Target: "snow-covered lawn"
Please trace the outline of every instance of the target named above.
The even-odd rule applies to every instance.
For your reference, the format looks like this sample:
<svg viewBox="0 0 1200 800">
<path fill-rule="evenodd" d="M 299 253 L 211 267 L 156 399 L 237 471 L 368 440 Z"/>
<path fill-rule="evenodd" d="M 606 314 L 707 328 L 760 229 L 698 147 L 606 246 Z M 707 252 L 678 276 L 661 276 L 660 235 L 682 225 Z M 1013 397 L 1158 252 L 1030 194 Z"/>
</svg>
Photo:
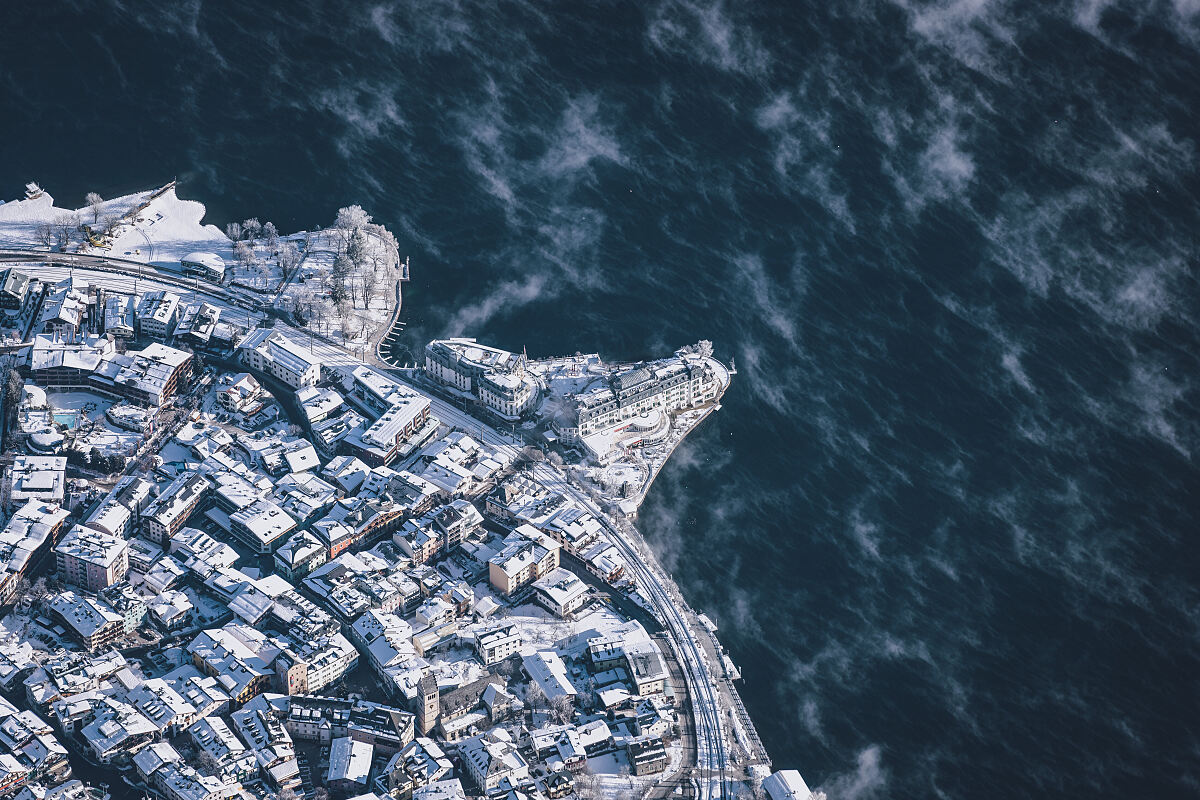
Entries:
<svg viewBox="0 0 1200 800">
<path fill-rule="evenodd" d="M 121 429 L 111 425 L 105 420 L 101 420 L 92 430 L 76 439 L 75 446 L 78 450 L 89 451 L 93 448 L 100 450 L 103 455 L 132 455 L 142 438 L 141 432 L 134 432 Z"/>
<path fill-rule="evenodd" d="M 145 191 L 103 201 L 98 207 L 98 214 L 88 205 L 76 209 L 59 207 L 51 195 L 44 192 L 36 198 L 13 200 L 0 204 L 0 247 L 16 249 L 45 249 L 45 241 L 39 235 L 39 226 L 55 224 L 60 221 L 77 219 L 79 223 L 93 225 L 102 220 L 124 216 L 147 199 L 151 192 Z M 74 234 L 71 241 L 78 243 L 80 235 Z"/>
<path fill-rule="evenodd" d="M 102 418 L 105 411 L 114 404 L 113 400 L 90 392 L 82 391 L 71 391 L 69 392 L 48 392 L 46 396 L 48 405 L 57 410 L 68 410 L 80 412 L 82 416 L 87 407 L 86 419 L 94 420 Z"/>
<path fill-rule="evenodd" d="M 347 234 L 336 227 L 310 236 L 305 258 L 292 279 L 281 290 L 277 305 L 302 317 L 313 331 L 339 342 L 351 349 L 366 347 L 391 321 L 396 308 L 396 286 L 406 269 L 400 262 L 394 238 L 377 226 L 364 223 L 360 230 L 363 236 L 362 252 L 356 264 L 351 261 L 349 271 L 343 280 L 345 298 L 335 303 L 336 291 L 335 266 L 339 253 L 346 250 Z"/>
</svg>

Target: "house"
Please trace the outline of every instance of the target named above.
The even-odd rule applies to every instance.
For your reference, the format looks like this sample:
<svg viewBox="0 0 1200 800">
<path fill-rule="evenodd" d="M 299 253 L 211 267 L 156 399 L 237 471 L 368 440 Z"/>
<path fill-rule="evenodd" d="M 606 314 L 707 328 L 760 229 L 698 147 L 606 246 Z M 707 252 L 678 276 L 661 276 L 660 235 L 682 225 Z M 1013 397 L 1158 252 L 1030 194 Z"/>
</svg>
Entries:
<svg viewBox="0 0 1200 800">
<path fill-rule="evenodd" d="M 666 767 L 668 762 L 666 749 L 662 738 L 658 736 L 650 736 L 631 739 L 626 743 L 626 750 L 632 773 L 637 776 L 649 775 L 663 771 Z"/>
<path fill-rule="evenodd" d="M 277 572 L 286 579 L 293 582 L 301 580 L 318 567 L 327 562 L 328 550 L 326 544 L 307 531 L 299 531 L 291 536 L 274 554 L 274 560 Z"/>
<path fill-rule="evenodd" d="M 136 317 L 141 335 L 165 340 L 172 332 L 176 325 L 181 297 L 166 290 L 145 292 L 137 306 Z"/>
<path fill-rule="evenodd" d="M 588 598 L 588 587 L 573 573 L 561 567 L 557 567 L 533 582 L 535 602 L 560 617 L 565 617 L 582 607 Z"/>
<path fill-rule="evenodd" d="M 522 643 L 520 633 L 515 623 L 506 623 L 477 635 L 475 645 L 476 653 L 486 667 L 500 662 L 517 652 Z"/>
<path fill-rule="evenodd" d="M 251 416 L 261 410 L 264 404 L 263 399 L 265 393 L 258 381 L 251 374 L 243 372 L 233 376 L 228 385 L 217 392 L 217 400 L 220 407 L 231 413 L 242 413 Z"/>
<path fill-rule="evenodd" d="M 558 542 L 530 525 L 525 524 L 520 526 L 504 539 L 504 549 L 489 560 L 489 583 L 505 595 L 511 595 L 559 566 L 560 546 Z"/>
<path fill-rule="evenodd" d="M 24 302 L 31 282 L 29 276 L 13 268 L 7 268 L 0 272 L 0 308 L 11 310 L 20 309 Z"/>
<path fill-rule="evenodd" d="M 482 794 L 490 795 L 505 785 L 515 788 L 523 781 L 529 778 L 529 766 L 505 730 L 498 728 L 492 731 L 463 740 L 459 746 L 459 756 L 468 775 Z"/>
<path fill-rule="evenodd" d="M 326 785 L 333 791 L 349 794 L 365 790 L 368 784 L 374 748 L 369 744 L 346 737 L 340 737 L 332 741 L 329 758 L 329 767 L 326 778 Z"/>
</svg>

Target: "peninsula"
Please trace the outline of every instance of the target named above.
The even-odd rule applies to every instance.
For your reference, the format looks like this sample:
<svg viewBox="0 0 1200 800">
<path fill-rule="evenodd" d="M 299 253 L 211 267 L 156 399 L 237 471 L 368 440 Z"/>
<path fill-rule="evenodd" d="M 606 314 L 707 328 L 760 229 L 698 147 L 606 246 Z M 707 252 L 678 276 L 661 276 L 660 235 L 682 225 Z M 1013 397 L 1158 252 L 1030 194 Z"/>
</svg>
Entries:
<svg viewBox="0 0 1200 800">
<path fill-rule="evenodd" d="M 441 800 L 460 798 L 816 798 L 795 770 L 775 772 L 735 689 L 740 676 L 709 618 L 690 609 L 635 527 L 638 507 L 676 445 L 715 410 L 736 373 L 705 340 L 645 363 L 608 362 L 596 354 L 536 359 L 466 338 L 431 340 L 417 359 L 396 359 L 409 263 L 394 236 L 357 205 L 340 209 L 328 229 L 285 235 L 256 218 L 218 228 L 203 223 L 204 205 L 177 197 L 175 185 L 67 209 L 32 182 L 22 198 L 0 204 L 0 367 L 4 380 L 0 547 L 0 797 L 69 800 L 140 793 L 175 800 L 335 798 Z"/>
</svg>

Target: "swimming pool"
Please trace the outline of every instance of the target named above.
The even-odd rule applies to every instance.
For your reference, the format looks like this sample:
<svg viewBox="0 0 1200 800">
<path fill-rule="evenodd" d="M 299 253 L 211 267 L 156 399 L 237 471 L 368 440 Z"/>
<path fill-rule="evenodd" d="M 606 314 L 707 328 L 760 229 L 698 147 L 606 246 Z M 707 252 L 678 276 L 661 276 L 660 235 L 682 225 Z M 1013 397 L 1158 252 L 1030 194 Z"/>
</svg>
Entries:
<svg viewBox="0 0 1200 800">
<path fill-rule="evenodd" d="M 56 412 L 52 415 L 53 419 L 56 424 L 65 426 L 69 429 L 74 429 L 78 423 L 78 412 L 72 411 L 65 411 L 63 412 Z"/>
</svg>

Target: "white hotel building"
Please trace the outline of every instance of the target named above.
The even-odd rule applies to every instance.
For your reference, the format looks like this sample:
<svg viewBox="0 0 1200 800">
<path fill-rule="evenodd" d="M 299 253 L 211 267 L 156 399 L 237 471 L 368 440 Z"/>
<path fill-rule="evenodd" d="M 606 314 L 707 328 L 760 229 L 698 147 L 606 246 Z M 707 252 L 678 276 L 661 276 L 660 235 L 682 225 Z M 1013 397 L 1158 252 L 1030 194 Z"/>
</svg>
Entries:
<svg viewBox="0 0 1200 800">
<path fill-rule="evenodd" d="M 425 350 L 425 373 L 442 383 L 475 395 L 490 409 L 505 419 L 515 420 L 534 407 L 538 399 L 537 383 L 526 373 L 526 357 L 497 348 L 480 344 L 470 337 L 430 341 Z"/>
<path fill-rule="evenodd" d="M 722 389 L 716 369 L 709 359 L 680 350 L 671 358 L 640 365 L 610 378 L 607 384 L 593 388 L 575 397 L 575 406 L 572 413 L 555 421 L 555 427 L 565 439 L 575 440 L 622 426 L 634 418 L 656 410 L 668 413 L 692 408 L 715 400 Z"/>
</svg>

